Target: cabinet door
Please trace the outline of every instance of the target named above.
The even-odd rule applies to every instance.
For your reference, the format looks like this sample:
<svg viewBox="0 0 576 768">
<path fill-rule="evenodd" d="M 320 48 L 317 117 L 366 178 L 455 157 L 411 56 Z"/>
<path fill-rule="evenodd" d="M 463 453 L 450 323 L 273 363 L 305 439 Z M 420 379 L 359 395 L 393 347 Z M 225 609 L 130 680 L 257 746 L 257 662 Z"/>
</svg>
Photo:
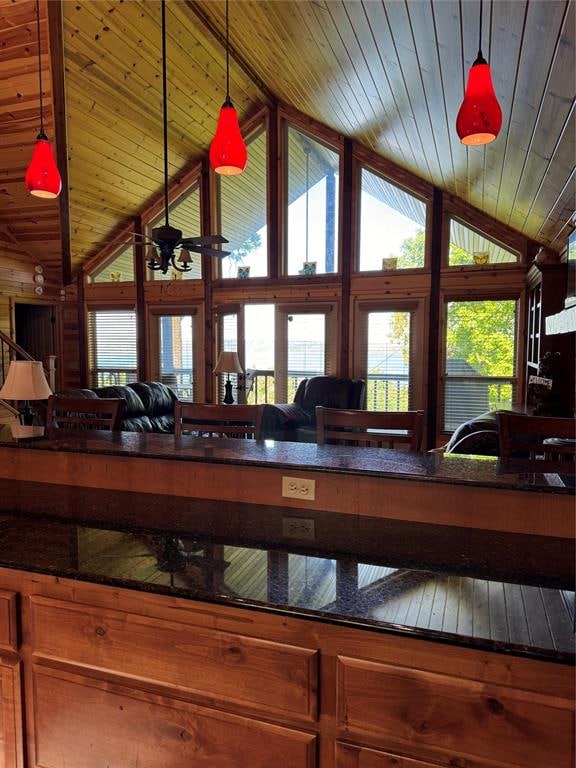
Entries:
<svg viewBox="0 0 576 768">
<path fill-rule="evenodd" d="M 336 757 L 335 768 L 439 768 L 438 764 L 426 762 L 419 760 L 383 752 L 378 750 L 337 742 L 336 745 Z"/>
<path fill-rule="evenodd" d="M 22 719 L 20 689 L 20 671 L 19 662 L 4 658 L 0 655 L 0 768 L 22 768 L 23 762 Z"/>
<path fill-rule="evenodd" d="M 158 768 L 163 765 L 172 768 L 276 768 L 316 768 L 316 735 L 279 726 L 139 690 L 134 688 L 38 665 L 34 670 L 34 727 L 36 738 L 36 768 L 62 768 L 66 766 L 77 768 Z"/>
</svg>

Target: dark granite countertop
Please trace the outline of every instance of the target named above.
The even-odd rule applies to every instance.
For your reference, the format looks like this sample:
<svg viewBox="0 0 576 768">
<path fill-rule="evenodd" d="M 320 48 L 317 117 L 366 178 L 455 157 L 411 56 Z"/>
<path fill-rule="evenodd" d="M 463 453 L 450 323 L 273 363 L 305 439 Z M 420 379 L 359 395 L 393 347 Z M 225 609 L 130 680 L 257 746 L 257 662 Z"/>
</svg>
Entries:
<svg viewBox="0 0 576 768">
<path fill-rule="evenodd" d="M 574 549 L 571 542 L 549 537 L 508 534 L 307 511 L 305 533 L 301 527 L 301 514 L 296 510 L 164 496 L 0 480 L 0 566 L 210 602 L 277 612 L 468 647 L 569 663 L 574 663 Z"/>
<path fill-rule="evenodd" d="M 422 455 L 404 451 L 373 448 L 361 448 L 303 443 L 203 438 L 159 434 L 122 432 L 55 430 L 44 438 L 22 441 L 9 440 L 9 435 L 5 429 L 1 435 L 0 447 L 16 447 L 26 450 L 57 451 L 160 459 L 258 466 L 313 472 L 317 471 L 390 477 L 397 479 L 503 488 L 554 493 L 574 493 L 575 481 L 575 465 L 543 462 L 512 461 L 505 464 L 493 457 L 461 456 L 453 454 L 431 453 Z"/>
</svg>

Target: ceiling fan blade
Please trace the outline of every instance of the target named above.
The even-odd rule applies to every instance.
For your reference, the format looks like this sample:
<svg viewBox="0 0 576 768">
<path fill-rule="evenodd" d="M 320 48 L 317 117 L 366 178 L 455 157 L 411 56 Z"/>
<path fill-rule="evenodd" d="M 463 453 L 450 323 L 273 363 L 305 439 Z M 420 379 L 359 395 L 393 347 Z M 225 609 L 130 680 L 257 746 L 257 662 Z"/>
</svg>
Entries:
<svg viewBox="0 0 576 768">
<path fill-rule="evenodd" d="M 188 245 L 187 248 L 188 251 L 199 253 L 205 255 L 222 258 L 229 255 L 229 251 L 220 250 L 211 248 L 206 246 L 200 246 Z"/>
<path fill-rule="evenodd" d="M 181 241 L 181 245 L 184 247 L 200 245 L 210 245 L 228 243 L 229 241 L 221 235 L 209 235 L 207 236 L 191 237 L 183 238 Z"/>
</svg>

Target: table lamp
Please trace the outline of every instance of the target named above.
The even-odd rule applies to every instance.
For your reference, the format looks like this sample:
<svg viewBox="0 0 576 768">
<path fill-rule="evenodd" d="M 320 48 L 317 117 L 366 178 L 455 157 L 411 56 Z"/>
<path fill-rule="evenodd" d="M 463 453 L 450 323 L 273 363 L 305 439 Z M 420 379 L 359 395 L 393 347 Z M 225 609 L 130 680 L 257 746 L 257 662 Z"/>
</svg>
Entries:
<svg viewBox="0 0 576 768">
<path fill-rule="evenodd" d="M 14 438 L 26 438 L 42 436 L 44 432 L 44 426 L 33 425 L 35 413 L 33 409 L 29 404 L 29 400 L 43 400 L 48 398 L 52 393 L 45 376 L 42 363 L 38 361 L 17 360 L 11 362 L 6 378 L 0 392 L 0 399 L 15 401 L 23 401 L 24 405 L 19 412 L 20 423 L 11 423 L 11 430 Z"/>
<path fill-rule="evenodd" d="M 225 385 L 225 396 L 223 402 L 226 404 L 233 404 L 234 400 L 232 392 L 232 384 L 230 380 L 229 373 L 235 373 L 242 374 L 243 370 L 240 364 L 237 353 L 232 351 L 221 351 L 215 368 L 214 369 L 214 374 L 218 374 L 227 373 L 227 379 Z"/>
</svg>

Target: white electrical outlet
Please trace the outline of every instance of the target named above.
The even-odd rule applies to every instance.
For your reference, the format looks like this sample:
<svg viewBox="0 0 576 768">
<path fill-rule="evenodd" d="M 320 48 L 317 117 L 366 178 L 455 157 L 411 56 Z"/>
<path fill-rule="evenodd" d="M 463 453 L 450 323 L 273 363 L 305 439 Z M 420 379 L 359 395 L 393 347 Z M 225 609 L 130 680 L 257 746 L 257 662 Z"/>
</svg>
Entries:
<svg viewBox="0 0 576 768">
<path fill-rule="evenodd" d="M 297 498 L 311 501 L 315 500 L 315 480 L 283 476 L 282 479 L 282 496 L 289 498 Z"/>
</svg>

